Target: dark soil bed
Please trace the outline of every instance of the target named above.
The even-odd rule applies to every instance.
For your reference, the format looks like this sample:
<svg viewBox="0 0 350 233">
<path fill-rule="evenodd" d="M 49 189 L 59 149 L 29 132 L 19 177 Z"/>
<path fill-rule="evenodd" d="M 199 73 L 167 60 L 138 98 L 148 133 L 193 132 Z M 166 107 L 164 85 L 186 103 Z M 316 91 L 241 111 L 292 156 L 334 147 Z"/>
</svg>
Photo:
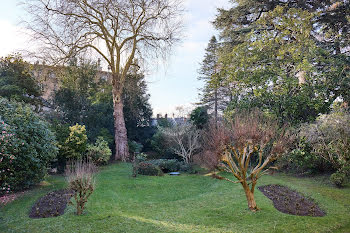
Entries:
<svg viewBox="0 0 350 233">
<path fill-rule="evenodd" d="M 50 192 L 41 198 L 33 205 L 29 214 L 29 217 L 34 218 L 43 218 L 60 216 L 60 215 L 64 214 L 64 211 L 69 201 L 73 194 L 73 191 L 65 189 L 63 190 L 58 190 Z"/>
<path fill-rule="evenodd" d="M 260 186 L 258 189 L 266 196 L 273 201 L 274 207 L 281 212 L 288 214 L 296 215 L 301 216 L 308 216 L 321 217 L 326 215 L 326 213 L 320 209 L 316 203 L 310 198 L 305 197 L 301 194 L 284 186 L 278 185 L 267 185 L 265 186 Z"/>
</svg>

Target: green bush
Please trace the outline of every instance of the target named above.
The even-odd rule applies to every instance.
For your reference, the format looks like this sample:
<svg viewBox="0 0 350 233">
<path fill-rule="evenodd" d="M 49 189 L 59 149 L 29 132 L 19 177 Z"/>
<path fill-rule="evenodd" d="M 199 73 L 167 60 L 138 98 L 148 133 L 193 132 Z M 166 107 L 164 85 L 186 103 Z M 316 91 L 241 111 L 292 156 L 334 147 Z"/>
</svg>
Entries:
<svg viewBox="0 0 350 233">
<path fill-rule="evenodd" d="M 133 168 L 132 172 L 132 176 L 135 177 L 137 176 L 138 172 L 139 163 L 142 162 L 146 161 L 147 157 L 147 154 L 143 153 L 138 153 L 140 154 L 136 154 L 136 155 L 133 159 L 132 166 Z"/>
<path fill-rule="evenodd" d="M 138 165 L 138 170 L 137 168 L 138 174 L 152 176 L 162 176 L 163 174 L 162 170 L 157 166 L 151 163 L 147 162 L 140 162 Z"/>
<path fill-rule="evenodd" d="M 98 137 L 94 145 L 91 145 L 91 144 L 87 146 L 87 155 L 88 159 L 92 160 L 96 165 L 103 165 L 107 164 L 112 154 L 112 152 L 108 145 L 108 142 L 103 139 L 105 138 L 101 137 Z"/>
<path fill-rule="evenodd" d="M 0 119 L 0 191 L 14 191 L 24 189 L 36 183 L 41 181 L 46 173 L 49 162 L 56 157 L 58 151 L 54 134 L 50 130 L 47 123 L 42 120 L 38 115 L 33 112 L 31 108 L 25 105 L 9 101 L 0 97 L 0 115 L 2 119 Z"/>
<path fill-rule="evenodd" d="M 296 143 L 296 147 L 288 153 L 282 156 L 277 162 L 278 167 L 282 170 L 294 173 L 303 174 L 307 175 L 308 174 L 314 174 L 328 172 L 334 172 L 334 169 L 331 163 L 314 153 L 312 148 L 310 144 L 306 142 L 304 138 L 300 138 L 298 142 Z"/>
<path fill-rule="evenodd" d="M 81 159 L 86 151 L 87 147 L 87 141 L 88 139 L 86 133 L 86 129 L 84 125 L 83 126 L 78 124 L 75 125 L 70 127 L 69 126 L 70 132 L 70 133 L 68 137 L 65 141 L 63 145 L 61 145 L 64 154 L 67 159 L 77 160 Z"/>
<path fill-rule="evenodd" d="M 335 174 L 332 179 L 338 187 L 340 183 L 347 181 L 341 177 L 340 173 L 346 174 L 348 165 L 350 162 L 350 114 L 346 111 L 342 109 L 338 109 L 329 114 L 321 114 L 314 123 L 302 127 L 300 136 L 305 138 L 306 142 L 309 143 L 312 148 L 314 153 L 321 159 L 331 165 L 333 170 L 336 171 L 336 176 Z"/>
<path fill-rule="evenodd" d="M 344 186 L 346 182 L 346 175 L 344 173 L 340 172 L 335 172 L 337 173 L 333 173 L 330 178 L 333 183 L 338 187 L 344 187 Z"/>
<path fill-rule="evenodd" d="M 51 167 L 53 168 L 57 168 L 58 173 L 63 173 L 65 169 L 66 165 L 66 157 L 65 152 L 63 146 L 64 145 L 66 140 L 69 136 L 70 132 L 69 125 L 64 123 L 59 122 L 58 120 L 54 119 L 51 123 L 51 129 L 54 133 L 56 137 L 58 144 L 59 151 L 58 152 L 57 158 L 52 161 L 51 162 Z"/>
<path fill-rule="evenodd" d="M 204 173 L 202 172 L 206 170 L 197 165 L 192 163 L 186 163 L 182 162 L 180 166 L 180 171 L 186 173 L 191 174 L 195 174 Z"/>
<path fill-rule="evenodd" d="M 138 143 L 135 141 L 128 141 L 129 151 L 131 154 L 137 153 L 141 153 L 142 149 L 143 149 L 143 145 L 139 143 Z M 130 155 L 132 156 L 134 155 Z"/>
<path fill-rule="evenodd" d="M 152 150 L 156 153 L 149 153 L 151 158 L 158 159 L 175 159 L 180 158 L 178 155 L 174 154 L 170 147 L 169 148 L 169 143 L 166 142 L 166 139 L 159 129 L 157 131 L 152 137 L 150 141 L 151 146 Z"/>
<path fill-rule="evenodd" d="M 174 159 L 159 159 L 157 160 L 152 160 L 148 161 L 148 162 L 153 164 L 159 167 L 164 173 L 175 172 L 180 170 L 180 165 L 182 164 L 178 161 Z"/>
</svg>

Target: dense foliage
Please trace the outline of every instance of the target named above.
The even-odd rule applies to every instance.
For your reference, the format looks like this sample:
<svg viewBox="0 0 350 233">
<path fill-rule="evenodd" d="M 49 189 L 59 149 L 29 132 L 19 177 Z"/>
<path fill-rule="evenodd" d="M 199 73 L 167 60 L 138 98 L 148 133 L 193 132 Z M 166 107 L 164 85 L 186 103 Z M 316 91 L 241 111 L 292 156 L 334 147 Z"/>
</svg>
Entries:
<svg viewBox="0 0 350 233">
<path fill-rule="evenodd" d="M 349 60 L 349 53 L 348 46 L 350 41 L 348 36 L 349 22 L 349 1 L 252 1 L 247 1 L 236 1 L 229 10 L 219 8 L 214 24 L 220 32 L 220 41 L 211 40 L 204 61 L 210 60 L 215 62 L 206 62 L 204 67 L 206 72 L 205 86 L 214 87 L 213 84 L 225 87 L 230 90 L 231 105 L 226 111 L 230 116 L 236 109 L 257 107 L 276 116 L 281 123 L 287 122 L 293 124 L 315 120 L 319 113 L 329 113 L 332 102 L 339 96 L 348 102 Z M 216 73 L 219 66 L 220 72 Z M 204 89 L 203 94 L 207 93 Z"/>
<path fill-rule="evenodd" d="M 159 166 L 153 164 L 149 162 L 145 161 L 146 162 L 140 162 L 137 167 L 137 170 L 138 174 L 144 175 L 155 176 L 160 176 L 164 175 L 162 171 L 159 167 Z"/>
<path fill-rule="evenodd" d="M 41 181 L 46 173 L 50 161 L 56 157 L 57 151 L 55 136 L 50 130 L 47 123 L 42 120 L 38 115 L 33 112 L 29 106 L 9 101 L 0 97 L 0 147 L 0 175 L 1 179 L 0 186 L 2 191 L 17 190 L 25 189 L 34 184 Z"/>
<path fill-rule="evenodd" d="M 84 62 L 77 64 L 76 62 L 69 65 L 60 76 L 60 88 L 54 92 L 54 104 L 60 115 L 60 120 L 64 123 L 71 125 L 77 124 L 86 125 L 87 134 L 90 142 L 95 142 L 100 135 L 108 142 L 110 148 L 112 148 L 114 143 L 113 137 L 114 133 L 113 114 L 113 103 L 110 82 L 110 74 L 98 70 L 96 64 Z M 150 125 L 150 121 L 152 114 L 152 110 L 148 102 L 150 97 L 147 93 L 147 87 L 143 74 L 135 73 L 128 76 L 129 81 L 126 85 L 123 94 L 125 121 L 129 140 L 138 142 L 150 147 L 150 143 L 149 138 L 154 134 L 154 130 Z"/>
<path fill-rule="evenodd" d="M 331 176 L 332 181 L 338 186 L 343 186 L 347 180 L 347 179 L 350 174 L 350 114 L 343 110 L 341 111 L 337 111 L 319 116 L 315 122 L 302 128 L 301 136 L 305 137 L 306 141 L 312 146 L 314 153 L 327 163 L 331 164 L 336 173 Z"/>
<path fill-rule="evenodd" d="M 345 110 L 341 115 L 332 111 L 332 106 L 339 100 L 346 106 L 350 102 L 349 95 L 350 39 L 349 35 L 350 15 L 350 1 L 286 1 L 264 0 L 260 1 L 246 0 L 233 1 L 230 9 L 219 9 L 213 24 L 220 33 L 219 41 L 214 37 L 209 41 L 200 70 L 200 79 L 204 81 L 204 87 L 201 91 L 201 106 L 209 106 L 216 116 L 222 105 L 224 118 L 231 119 L 240 111 L 258 108 L 267 116 L 277 119 L 280 127 L 287 124 L 294 128 L 297 139 L 291 152 L 281 158 L 278 164 L 282 169 L 304 174 L 328 172 L 333 173 L 331 180 L 340 187 L 347 180 L 348 172 L 347 144 L 349 139 L 346 129 L 348 124 Z M 214 151 L 227 139 L 225 131 L 217 124 L 209 129 L 215 137 L 210 140 L 204 138 L 204 144 Z M 202 162 L 214 169 L 217 159 L 204 151 L 202 157 Z M 226 107 L 225 100 L 230 102 Z"/>
<path fill-rule="evenodd" d="M 192 111 L 190 115 L 190 119 L 194 126 L 196 126 L 197 129 L 202 129 L 206 127 L 209 122 L 209 120 L 208 109 L 205 107 L 199 106 Z"/>
<path fill-rule="evenodd" d="M 42 104 L 41 95 L 41 89 L 39 83 L 36 81 L 31 72 L 31 65 L 23 60 L 21 56 L 17 54 L 14 54 L 0 59 L 0 96 L 1 96 L 14 101 L 23 102 L 30 104 L 36 107 L 36 110 L 39 111 Z"/>
<path fill-rule="evenodd" d="M 80 125 L 76 124 L 76 125 L 69 127 L 70 132 L 63 145 L 60 145 L 60 149 L 62 149 L 66 159 L 73 160 L 83 159 L 82 158 L 86 152 L 87 146 L 87 139 L 86 130 L 85 126 Z"/>
<path fill-rule="evenodd" d="M 156 160 L 150 160 L 146 162 L 151 163 L 159 167 L 164 173 L 175 172 L 179 171 L 182 163 L 175 159 L 160 159 Z"/>
<path fill-rule="evenodd" d="M 90 144 L 87 146 L 87 150 L 86 154 L 88 159 L 92 161 L 97 165 L 106 165 L 110 159 L 112 155 L 112 152 L 108 145 L 108 141 L 107 143 L 103 138 L 104 137 L 98 137 L 95 143 L 96 144 Z"/>
</svg>

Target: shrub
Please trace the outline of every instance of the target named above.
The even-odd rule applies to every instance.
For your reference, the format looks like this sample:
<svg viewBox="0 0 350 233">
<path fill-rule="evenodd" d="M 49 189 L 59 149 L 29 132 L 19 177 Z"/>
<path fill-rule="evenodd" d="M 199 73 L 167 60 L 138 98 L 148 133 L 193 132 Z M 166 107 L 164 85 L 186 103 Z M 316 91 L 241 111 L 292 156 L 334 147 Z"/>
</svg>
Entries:
<svg viewBox="0 0 350 233">
<path fill-rule="evenodd" d="M 156 160 L 149 160 L 148 162 L 153 164 L 157 166 L 165 173 L 179 171 L 180 169 L 180 164 L 181 164 L 178 160 L 174 159 L 160 159 Z"/>
<path fill-rule="evenodd" d="M 74 202 L 69 203 L 76 207 L 77 215 L 81 215 L 83 212 L 88 199 L 93 192 L 95 188 L 94 173 L 96 169 L 95 165 L 91 162 L 87 160 L 88 161 L 77 160 L 79 161 L 73 162 L 67 166 L 65 175 L 68 183 L 68 188 L 74 191 L 73 199 L 74 197 Z"/>
<path fill-rule="evenodd" d="M 153 151 L 154 151 L 159 155 L 164 156 L 164 155 L 169 153 L 170 152 L 165 142 L 165 140 L 163 136 L 159 130 L 152 136 L 151 140 L 151 144 L 150 142 Z"/>
<path fill-rule="evenodd" d="M 63 150 L 64 154 L 67 159 L 71 159 L 76 160 L 81 159 L 85 152 L 86 152 L 87 146 L 87 140 L 86 129 L 84 125 L 83 126 L 78 124 L 75 125 L 70 127 L 69 126 L 70 133 L 64 144 L 60 146 Z"/>
<path fill-rule="evenodd" d="M 180 166 L 180 171 L 183 172 L 187 173 L 191 173 L 193 165 L 188 163 L 181 163 Z"/>
<path fill-rule="evenodd" d="M 92 161 L 97 165 L 103 165 L 107 164 L 112 154 L 112 152 L 108 145 L 108 142 L 103 139 L 105 138 L 102 137 L 98 137 L 94 145 L 88 145 L 87 148 L 87 155 L 88 159 Z"/>
<path fill-rule="evenodd" d="M 333 183 L 338 187 L 344 187 L 344 186 L 346 179 L 346 175 L 344 173 L 340 172 L 335 172 L 337 173 L 333 173 L 330 178 Z"/>
<path fill-rule="evenodd" d="M 148 162 L 140 162 L 138 165 L 138 174 L 152 176 L 162 176 L 163 174 L 162 170 L 158 166 Z"/>
<path fill-rule="evenodd" d="M 57 159 L 54 159 L 51 163 L 51 167 L 53 168 L 57 168 L 58 173 L 64 173 L 64 170 L 66 166 L 66 156 L 63 145 L 64 145 L 67 138 L 69 137 L 70 133 L 69 125 L 68 124 L 64 124 L 55 119 L 51 121 L 51 129 L 55 134 L 58 145 L 59 150 L 58 152 Z"/>
<path fill-rule="evenodd" d="M 180 162 L 174 159 L 166 160 L 168 159 L 160 159 L 158 165 L 159 166 L 161 170 L 165 173 L 171 172 L 175 172 L 180 170 Z"/>
<path fill-rule="evenodd" d="M 9 101 L 0 97 L 0 115 L 2 119 L 0 119 L 0 189 L 4 191 L 25 189 L 32 185 L 41 181 L 45 175 L 49 162 L 56 157 L 58 151 L 54 135 L 49 129 L 48 124 L 41 119 L 37 114 L 33 112 L 31 108 L 25 105 Z"/>
<path fill-rule="evenodd" d="M 143 149 L 143 145 L 139 143 L 138 143 L 135 141 L 128 141 L 129 151 L 131 154 L 136 153 L 141 153 L 142 149 Z"/>
<path fill-rule="evenodd" d="M 201 157 L 197 156 L 198 161 L 197 162 L 201 165 L 212 171 L 216 170 L 219 166 L 221 161 L 223 147 L 231 143 L 230 133 L 231 134 L 229 129 L 223 122 L 219 122 L 211 121 L 208 126 L 208 130 L 206 130 L 203 136 L 203 148 L 201 152 Z"/>
<path fill-rule="evenodd" d="M 313 152 L 325 161 L 331 164 L 333 169 L 337 171 L 337 173 L 347 173 L 347 167 L 350 162 L 350 114 L 343 110 L 338 110 L 328 114 L 324 114 L 318 117 L 315 123 L 309 124 L 302 127 L 300 135 L 312 146 Z M 333 175 L 332 181 L 335 181 L 338 187 L 341 179 L 342 181 L 340 174 Z"/>
<path fill-rule="evenodd" d="M 146 161 L 147 157 L 147 154 L 143 153 L 139 153 L 141 154 L 138 154 L 134 156 L 132 166 L 133 166 L 132 175 L 134 177 L 136 177 L 138 173 L 138 167 L 140 162 L 142 162 Z"/>
<path fill-rule="evenodd" d="M 202 173 L 206 170 L 204 169 L 198 165 L 191 163 L 189 164 L 185 163 L 181 163 L 180 166 L 180 171 L 185 173 L 192 174 L 197 174 Z"/>
<path fill-rule="evenodd" d="M 295 148 L 288 153 L 283 156 L 279 161 L 278 159 L 277 166 L 284 171 L 292 172 L 300 174 L 314 174 L 328 172 L 333 172 L 334 170 L 331 163 L 323 159 L 315 153 L 314 154 L 313 149 L 309 143 L 305 141 L 305 138 L 299 138 L 295 145 Z"/>
</svg>

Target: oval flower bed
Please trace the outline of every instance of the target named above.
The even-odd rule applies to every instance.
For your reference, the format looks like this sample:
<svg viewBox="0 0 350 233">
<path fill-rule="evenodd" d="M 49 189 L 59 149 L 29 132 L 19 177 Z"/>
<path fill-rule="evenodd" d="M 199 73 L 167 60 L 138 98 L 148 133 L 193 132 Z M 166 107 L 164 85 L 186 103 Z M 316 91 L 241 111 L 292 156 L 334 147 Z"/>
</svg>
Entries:
<svg viewBox="0 0 350 233">
<path fill-rule="evenodd" d="M 308 216 L 321 217 L 327 214 L 322 210 L 319 207 L 311 198 L 308 198 L 299 193 L 284 186 L 278 185 L 267 185 L 265 186 L 260 186 L 258 189 L 267 197 L 272 200 L 275 208 L 281 212 L 288 214 L 303 216 Z"/>
<path fill-rule="evenodd" d="M 33 205 L 29 214 L 29 217 L 34 218 L 39 218 L 56 217 L 61 215 L 64 214 L 64 211 L 69 201 L 73 194 L 73 191 L 65 189 L 61 190 L 58 190 L 50 192 L 44 196 L 42 197 Z"/>
</svg>

